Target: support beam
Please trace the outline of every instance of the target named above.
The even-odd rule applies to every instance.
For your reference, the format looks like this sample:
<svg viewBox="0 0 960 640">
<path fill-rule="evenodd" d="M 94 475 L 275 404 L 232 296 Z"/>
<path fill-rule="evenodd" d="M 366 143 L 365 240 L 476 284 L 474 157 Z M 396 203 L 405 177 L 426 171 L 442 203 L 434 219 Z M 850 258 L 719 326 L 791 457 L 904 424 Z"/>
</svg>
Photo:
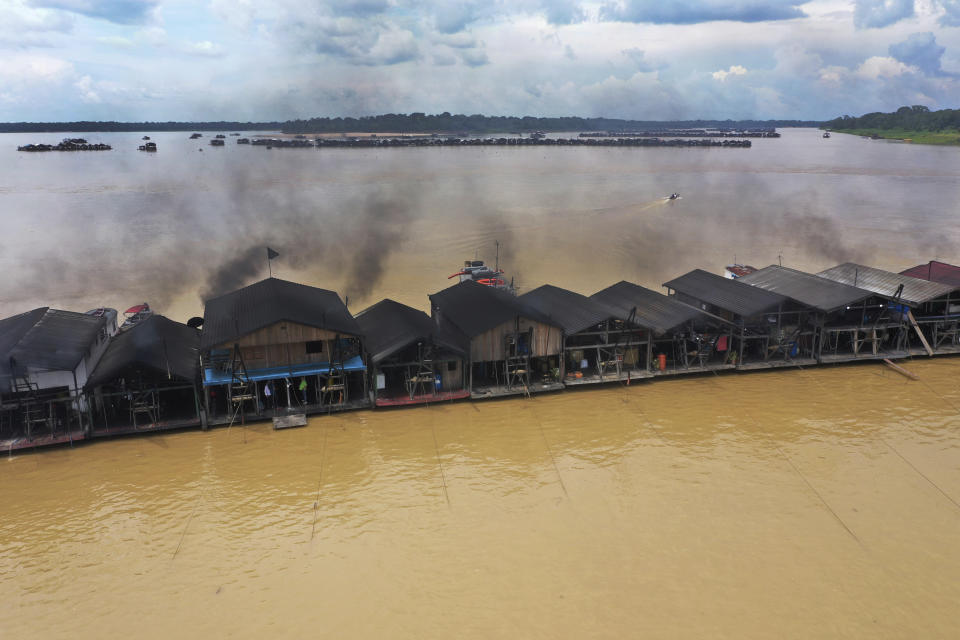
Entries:
<svg viewBox="0 0 960 640">
<path fill-rule="evenodd" d="M 933 356 L 933 351 L 913 315 L 912 310 L 908 310 L 907 317 L 916 332 L 928 355 L 929 356 Z"/>
</svg>

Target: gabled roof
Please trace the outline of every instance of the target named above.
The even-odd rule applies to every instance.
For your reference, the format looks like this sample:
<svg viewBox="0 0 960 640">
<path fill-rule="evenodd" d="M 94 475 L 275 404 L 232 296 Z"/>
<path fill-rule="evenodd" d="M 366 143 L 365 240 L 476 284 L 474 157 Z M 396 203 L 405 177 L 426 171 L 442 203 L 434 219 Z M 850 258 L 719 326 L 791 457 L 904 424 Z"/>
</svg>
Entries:
<svg viewBox="0 0 960 640">
<path fill-rule="evenodd" d="M 439 329 L 432 319 L 423 312 L 389 299 L 385 299 L 358 313 L 356 319 L 361 331 L 365 337 L 365 344 L 373 362 L 377 363 L 410 344 L 419 341 L 431 341 L 435 344 L 460 354 L 465 352 L 463 344 L 464 338 L 458 335 L 449 328 Z"/>
<path fill-rule="evenodd" d="M 916 266 L 901 272 L 901 275 L 947 284 L 960 288 L 960 266 L 956 266 L 951 264 L 935 261 L 930 261 L 929 263 Z"/>
<path fill-rule="evenodd" d="M 742 277 L 737 281 L 780 294 L 809 307 L 825 312 L 830 312 L 867 299 L 876 295 L 870 291 L 804 272 L 776 265 L 771 265 Z"/>
<path fill-rule="evenodd" d="M 153 315 L 112 337 L 104 353 L 88 379 L 85 388 L 92 388 L 115 379 L 129 367 L 138 366 L 151 369 L 183 381 L 192 382 L 196 379 L 198 367 L 198 352 L 200 340 L 200 331 L 160 315 Z"/>
<path fill-rule="evenodd" d="M 899 300 L 909 306 L 918 306 L 924 302 L 938 298 L 956 289 L 954 286 L 920 279 L 854 263 L 848 262 L 820 272 L 819 276 L 865 289 L 893 300 L 900 285 L 905 286 Z"/>
<path fill-rule="evenodd" d="M 786 300 L 784 296 L 701 270 L 697 269 L 662 285 L 690 297 L 746 318 L 775 309 Z"/>
<path fill-rule="evenodd" d="M 47 311 L 46 306 L 0 320 L 0 375 L 10 375 L 9 359 L 11 350 L 18 344 L 23 337 L 39 320 Z"/>
<path fill-rule="evenodd" d="M 472 338 L 486 331 L 509 321 L 517 316 L 521 316 L 559 328 L 559 324 L 521 301 L 510 293 L 471 281 L 465 281 L 429 296 L 433 310 L 439 310 L 442 317 L 441 326 L 445 320 L 451 322 L 468 338 Z"/>
<path fill-rule="evenodd" d="M 269 278 L 232 292 L 206 301 L 200 348 L 207 349 L 239 338 L 281 321 L 285 321 L 352 335 L 361 335 L 360 329 L 352 316 L 335 292 L 273 278 Z"/>
<path fill-rule="evenodd" d="M 10 357 L 15 360 L 18 368 L 25 367 L 53 371 L 71 371 L 75 369 L 94 343 L 99 332 L 106 322 L 105 318 L 81 313 L 51 309 L 44 307 L 0 321 L 0 370 L 9 376 Z"/>
<path fill-rule="evenodd" d="M 665 295 L 626 281 L 621 281 L 592 295 L 591 298 L 618 310 L 622 318 L 628 318 L 632 309 L 636 307 L 635 322 L 639 326 L 651 329 L 661 334 L 694 319 L 704 319 L 709 317 L 702 312 Z"/>
<path fill-rule="evenodd" d="M 574 292 L 551 285 L 544 285 L 518 297 L 519 301 L 532 307 L 560 325 L 569 336 L 611 318 L 620 318 L 620 313 L 598 301 Z"/>
</svg>

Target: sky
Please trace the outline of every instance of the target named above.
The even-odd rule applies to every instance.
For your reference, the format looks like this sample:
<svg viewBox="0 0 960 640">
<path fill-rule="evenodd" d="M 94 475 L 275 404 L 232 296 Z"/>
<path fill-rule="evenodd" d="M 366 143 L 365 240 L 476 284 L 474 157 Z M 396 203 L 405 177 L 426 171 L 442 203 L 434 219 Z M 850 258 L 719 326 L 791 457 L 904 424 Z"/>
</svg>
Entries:
<svg viewBox="0 0 960 640">
<path fill-rule="evenodd" d="M 826 119 L 921 104 L 933 110 L 960 106 L 960 0 L 601 0 L 328 0 L 0 0 L 0 121 L 151 120 L 271 120 L 419 112 L 507 115 L 607 117 L 646 120 L 697 119 Z"/>
</svg>

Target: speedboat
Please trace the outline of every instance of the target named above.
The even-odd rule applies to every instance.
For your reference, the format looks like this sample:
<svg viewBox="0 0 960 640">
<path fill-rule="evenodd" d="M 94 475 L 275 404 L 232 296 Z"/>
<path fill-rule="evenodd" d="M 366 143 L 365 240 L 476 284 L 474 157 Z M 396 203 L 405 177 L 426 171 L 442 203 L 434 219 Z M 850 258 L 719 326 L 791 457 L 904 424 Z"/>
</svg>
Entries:
<svg viewBox="0 0 960 640">
<path fill-rule="evenodd" d="M 675 192 L 671 194 L 665 199 L 670 200 L 675 200 L 680 198 L 681 197 L 679 193 Z"/>
</svg>

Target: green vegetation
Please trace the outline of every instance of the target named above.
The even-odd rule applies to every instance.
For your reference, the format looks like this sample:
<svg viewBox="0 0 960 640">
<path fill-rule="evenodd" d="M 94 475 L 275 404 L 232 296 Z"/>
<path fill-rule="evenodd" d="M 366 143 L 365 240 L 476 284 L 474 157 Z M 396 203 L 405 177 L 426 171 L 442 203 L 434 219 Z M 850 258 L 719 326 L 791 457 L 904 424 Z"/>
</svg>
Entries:
<svg viewBox="0 0 960 640">
<path fill-rule="evenodd" d="M 396 133 L 462 132 L 469 133 L 500 133 L 542 131 L 546 132 L 573 131 L 630 131 L 676 128 L 765 129 L 763 128 L 818 126 L 820 122 L 791 120 L 772 120 L 768 121 L 746 120 L 643 121 L 599 118 L 563 117 L 554 118 L 487 116 L 478 114 L 470 115 L 444 113 L 433 115 L 418 112 L 409 114 L 393 114 L 356 118 L 315 118 L 284 123 L 283 131 L 290 133 L 330 133 L 353 132 Z"/>
<path fill-rule="evenodd" d="M 931 112 L 927 107 L 916 105 L 911 107 L 904 106 L 893 113 L 869 113 L 857 118 L 846 115 L 824 123 L 821 128 L 843 133 L 890 139 L 901 139 L 924 144 L 960 144 L 960 110 L 947 109 Z"/>
<path fill-rule="evenodd" d="M 935 132 L 899 129 L 830 129 L 838 133 L 846 133 L 863 136 L 906 141 L 922 144 L 953 145 L 960 144 L 960 130 L 955 130 Z"/>
<path fill-rule="evenodd" d="M 424 113 L 392 114 L 354 118 L 328 117 L 280 122 L 240 122 L 228 121 L 206 122 L 95 122 L 86 121 L 43 123 L 0 123 L 0 133 L 40 132 L 137 132 L 162 131 L 279 131 L 302 134 L 362 132 L 377 133 L 428 133 L 437 132 L 460 133 L 499 133 L 545 131 L 630 131 L 674 128 L 762 129 L 781 127 L 818 127 L 820 122 L 793 120 L 739 120 L 642 121 L 600 118 L 563 117 L 557 118 L 516 117 L 452 114 L 445 112 L 441 114 L 429 115 Z"/>
</svg>

